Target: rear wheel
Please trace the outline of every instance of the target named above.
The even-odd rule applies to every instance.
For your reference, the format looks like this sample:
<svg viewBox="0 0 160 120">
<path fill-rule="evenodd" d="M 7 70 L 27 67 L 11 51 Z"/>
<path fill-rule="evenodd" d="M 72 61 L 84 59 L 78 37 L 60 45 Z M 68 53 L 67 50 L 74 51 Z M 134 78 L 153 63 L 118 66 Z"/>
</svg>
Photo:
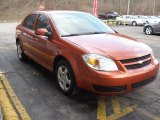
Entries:
<svg viewBox="0 0 160 120">
<path fill-rule="evenodd" d="M 19 40 L 17 43 L 17 53 L 19 60 L 24 61 L 28 60 L 27 59 L 27 56 L 24 54 L 21 43 L 20 42 Z"/>
<path fill-rule="evenodd" d="M 65 60 L 61 60 L 57 63 L 55 71 L 55 75 L 58 87 L 59 87 L 60 91 L 64 94 L 68 96 L 72 96 L 78 93 L 78 89 L 76 85 L 76 82 L 73 71 L 69 63 Z"/>
<path fill-rule="evenodd" d="M 149 35 L 153 34 L 153 30 L 151 26 L 147 26 L 149 27 L 146 27 L 145 32 L 145 34 Z"/>
</svg>

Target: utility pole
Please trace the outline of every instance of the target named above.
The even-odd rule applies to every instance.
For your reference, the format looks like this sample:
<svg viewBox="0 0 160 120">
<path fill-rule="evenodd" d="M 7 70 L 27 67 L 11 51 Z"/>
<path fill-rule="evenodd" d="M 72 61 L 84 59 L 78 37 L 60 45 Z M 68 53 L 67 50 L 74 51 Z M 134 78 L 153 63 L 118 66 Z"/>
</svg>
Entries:
<svg viewBox="0 0 160 120">
<path fill-rule="evenodd" d="M 65 0 L 65 7 L 67 11 L 68 4 L 67 0 Z"/>
<path fill-rule="evenodd" d="M 20 6 L 19 2 L 21 1 L 18 0 L 18 10 L 17 8 L 18 12 L 18 22 L 20 20 L 19 17 L 20 17 L 19 14 L 19 8 Z"/>
<path fill-rule="evenodd" d="M 156 2 L 157 1 L 153 0 L 153 17 L 155 14 Z"/>
<path fill-rule="evenodd" d="M 122 10 L 121 12 L 122 7 L 122 3 L 121 0 L 119 0 L 119 12 L 120 16 L 121 14 Z"/>
<path fill-rule="evenodd" d="M 130 0 L 128 0 L 128 4 L 127 15 L 129 15 L 130 11 Z"/>
<path fill-rule="evenodd" d="M 55 11 L 57 6 L 56 3 L 57 5 L 57 1 L 55 0 L 54 0 L 54 9 Z"/>
</svg>

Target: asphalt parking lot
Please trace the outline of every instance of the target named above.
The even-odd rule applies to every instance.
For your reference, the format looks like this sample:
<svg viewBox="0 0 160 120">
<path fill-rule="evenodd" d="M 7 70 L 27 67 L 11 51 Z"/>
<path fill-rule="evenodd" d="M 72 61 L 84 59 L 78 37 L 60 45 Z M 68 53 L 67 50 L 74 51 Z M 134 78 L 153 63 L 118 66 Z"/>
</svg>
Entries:
<svg viewBox="0 0 160 120">
<path fill-rule="evenodd" d="M 36 63 L 34 61 L 30 60 L 24 63 L 19 61 L 17 57 L 16 51 L 15 38 L 15 30 L 17 23 L 0 23 L 0 72 L 3 72 L 19 100 L 24 107 L 28 116 L 33 120 L 98 120 L 112 120 L 116 119 L 123 120 L 160 120 L 160 74 L 158 74 L 156 81 L 142 88 L 129 93 L 117 96 L 110 96 L 104 97 L 92 94 L 85 91 L 76 96 L 71 98 L 67 97 L 60 93 L 56 86 L 51 73 Z M 160 35 L 152 35 L 148 36 L 143 33 L 143 27 L 121 26 L 116 26 L 112 28 L 119 32 L 135 38 L 151 46 L 156 57 L 160 62 Z M 14 107 L 16 112 L 18 112 L 19 107 L 15 107 L 16 105 Z M 11 100 L 13 104 L 15 99 Z M 25 120 L 30 120 L 26 118 Z M 8 97 L 11 98 L 11 96 Z"/>
</svg>

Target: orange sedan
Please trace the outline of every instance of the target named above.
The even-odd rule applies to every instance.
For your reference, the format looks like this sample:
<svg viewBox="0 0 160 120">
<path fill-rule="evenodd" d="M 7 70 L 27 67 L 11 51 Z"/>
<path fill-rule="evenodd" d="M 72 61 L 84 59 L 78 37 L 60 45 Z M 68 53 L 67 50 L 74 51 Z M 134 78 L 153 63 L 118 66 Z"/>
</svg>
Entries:
<svg viewBox="0 0 160 120">
<path fill-rule="evenodd" d="M 58 86 L 62 93 L 66 95 L 73 95 L 77 93 L 80 89 L 84 89 L 96 93 L 104 95 L 118 94 L 130 91 L 148 84 L 155 80 L 158 72 L 159 66 L 158 62 L 154 56 L 151 48 L 147 45 L 130 37 L 120 34 L 115 31 L 101 21 L 99 19 L 88 13 L 72 11 L 38 11 L 28 15 L 21 24 L 17 26 L 16 31 L 16 37 L 17 51 L 18 57 L 21 61 L 25 61 L 28 57 L 32 59 L 49 70 L 53 72 Z"/>
</svg>

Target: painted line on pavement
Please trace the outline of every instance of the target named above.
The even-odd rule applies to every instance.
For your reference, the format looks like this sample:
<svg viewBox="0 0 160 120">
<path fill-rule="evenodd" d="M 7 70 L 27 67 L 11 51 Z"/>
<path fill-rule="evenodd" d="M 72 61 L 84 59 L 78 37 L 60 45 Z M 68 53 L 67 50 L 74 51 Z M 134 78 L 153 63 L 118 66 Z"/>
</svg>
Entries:
<svg viewBox="0 0 160 120">
<path fill-rule="evenodd" d="M 18 115 L 14 109 L 14 108 L 7 95 L 6 91 L 3 86 L 1 82 L 0 83 L 0 104 L 2 108 L 3 119 L 4 118 L 6 120 L 19 120 L 19 119 Z"/>
<path fill-rule="evenodd" d="M 112 97 L 111 101 L 112 101 L 113 112 L 114 112 L 113 114 L 109 115 L 107 115 L 106 106 L 106 104 L 105 97 L 100 97 L 98 101 L 97 116 L 97 120 L 116 120 L 134 111 L 135 106 L 129 107 L 127 107 L 123 109 L 122 110 L 119 102 L 116 98 L 117 97 Z"/>
<path fill-rule="evenodd" d="M 112 102 L 114 113 L 118 113 L 117 114 L 122 112 L 119 102 L 120 101 L 118 101 L 114 98 L 112 98 Z"/>
<path fill-rule="evenodd" d="M 130 113 L 134 111 L 135 110 L 131 107 L 127 107 L 125 108 L 120 112 L 122 113 L 117 113 L 113 114 L 108 117 L 107 116 L 107 120 L 116 120 L 122 117 L 124 117 L 124 116 L 129 114 Z"/>
<path fill-rule="evenodd" d="M 107 120 L 106 117 L 107 117 L 106 114 L 106 105 L 105 98 L 101 96 L 98 101 L 98 105 L 97 114 L 97 120 Z"/>
<path fill-rule="evenodd" d="M 9 96 L 11 101 L 12 101 L 12 103 L 16 110 L 21 120 L 31 120 L 31 118 L 21 103 L 15 93 L 11 87 L 11 86 L 8 81 L 4 75 L 5 74 L 0 74 L 0 77 L 5 89 L 6 89 L 6 91 L 8 95 Z"/>
</svg>

